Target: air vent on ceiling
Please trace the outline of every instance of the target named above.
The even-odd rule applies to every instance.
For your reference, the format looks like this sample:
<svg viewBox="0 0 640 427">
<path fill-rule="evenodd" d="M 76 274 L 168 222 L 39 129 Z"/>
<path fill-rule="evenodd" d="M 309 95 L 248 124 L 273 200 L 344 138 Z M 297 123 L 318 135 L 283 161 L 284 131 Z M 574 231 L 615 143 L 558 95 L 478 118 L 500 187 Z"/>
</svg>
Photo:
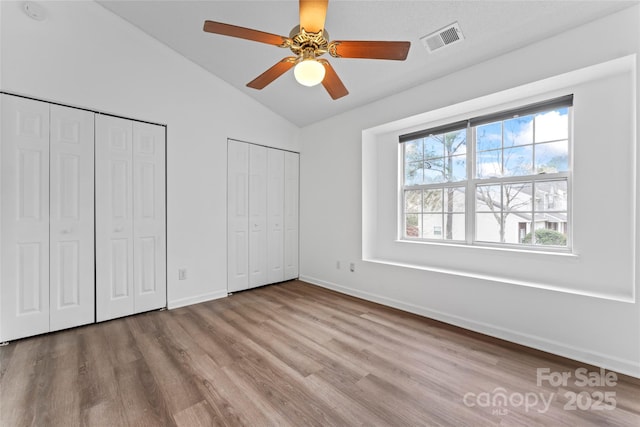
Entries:
<svg viewBox="0 0 640 427">
<path fill-rule="evenodd" d="M 457 22 L 453 23 L 431 34 L 424 36 L 420 39 L 425 47 L 430 53 L 441 48 L 464 40 L 464 36 Z"/>
</svg>

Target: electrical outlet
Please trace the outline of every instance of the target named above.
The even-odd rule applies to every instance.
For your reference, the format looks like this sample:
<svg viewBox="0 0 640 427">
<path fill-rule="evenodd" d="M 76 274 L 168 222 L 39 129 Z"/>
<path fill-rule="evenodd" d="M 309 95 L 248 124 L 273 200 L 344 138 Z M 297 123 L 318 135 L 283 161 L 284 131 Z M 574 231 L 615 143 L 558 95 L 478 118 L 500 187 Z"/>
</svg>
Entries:
<svg viewBox="0 0 640 427">
<path fill-rule="evenodd" d="M 187 278 L 187 270 L 186 268 L 182 268 L 178 270 L 178 279 L 181 280 L 186 280 Z"/>
<path fill-rule="evenodd" d="M 355 272 L 355 263 L 351 262 L 353 263 L 350 263 L 350 270 L 351 272 Z"/>
<path fill-rule="evenodd" d="M 336 269 L 340 269 L 341 268 L 341 264 L 339 260 L 337 261 L 336 262 Z"/>
</svg>

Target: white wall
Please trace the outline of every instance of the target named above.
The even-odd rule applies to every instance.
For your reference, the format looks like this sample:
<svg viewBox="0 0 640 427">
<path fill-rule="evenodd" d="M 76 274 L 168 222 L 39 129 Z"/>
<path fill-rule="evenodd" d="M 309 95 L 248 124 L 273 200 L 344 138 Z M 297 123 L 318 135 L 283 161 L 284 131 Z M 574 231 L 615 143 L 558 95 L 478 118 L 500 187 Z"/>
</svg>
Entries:
<svg viewBox="0 0 640 427">
<path fill-rule="evenodd" d="M 532 286 L 633 303 L 635 287 L 633 253 L 635 237 L 630 231 L 634 229 L 634 205 L 635 183 L 628 178 L 633 172 L 635 161 L 633 157 L 636 124 L 634 90 L 636 56 L 630 55 L 625 57 L 453 105 L 363 131 L 363 200 L 363 223 L 367 230 L 363 244 L 363 259 L 407 264 L 456 274 L 480 276 L 485 279 L 524 286 Z M 448 120 L 455 121 L 485 113 L 479 106 L 501 110 L 559 96 L 573 93 L 574 103 L 572 124 L 574 165 L 571 182 L 572 193 L 571 254 L 554 252 L 503 250 L 397 241 L 398 208 L 388 201 L 398 198 L 398 162 L 389 160 L 398 157 L 398 141 L 401 134 L 413 129 L 408 123 L 420 122 L 422 128 L 430 128 Z M 375 221 L 368 217 L 375 211 Z M 375 160 L 367 160 L 373 155 Z"/>
<path fill-rule="evenodd" d="M 636 173 L 638 120 L 631 120 L 633 126 L 624 142 L 626 161 L 611 165 L 616 185 L 627 190 L 617 194 L 622 202 L 622 222 L 632 225 L 621 245 L 599 234 L 608 245 L 603 253 L 623 267 L 623 272 L 608 270 L 608 264 L 599 263 L 598 283 L 586 283 L 586 290 L 607 288 L 607 273 L 611 273 L 614 297 L 591 294 L 578 286 L 568 290 L 521 286 L 499 278 L 498 265 L 477 274 L 451 274 L 450 270 L 417 268 L 399 264 L 363 261 L 363 249 L 368 259 L 372 248 L 363 247 L 363 226 L 365 241 L 381 231 L 376 228 L 383 210 L 373 211 L 372 206 L 395 208 L 396 199 L 370 202 L 372 197 L 384 197 L 385 186 L 397 186 L 396 182 L 382 182 L 388 177 L 363 168 L 363 162 L 376 161 L 384 165 L 384 158 L 375 159 L 382 152 L 368 153 L 363 131 L 403 119 L 626 56 L 640 53 L 640 5 L 629 9 L 434 81 L 301 130 L 301 278 L 314 283 L 544 350 L 640 377 L 640 309 L 636 298 L 640 291 L 635 271 L 639 242 L 636 224 L 638 220 L 638 186 Z M 564 274 L 568 263 L 585 262 L 581 257 L 555 257 L 546 261 L 549 277 Z M 585 133 L 581 126 L 579 143 L 598 148 L 607 143 L 607 135 Z M 456 250 L 456 267 L 461 270 L 474 265 L 474 250 Z M 632 71 L 621 77 L 627 87 L 638 101 L 637 56 Z M 579 188 L 574 194 L 576 206 L 588 207 L 588 193 Z M 598 92 L 596 98 L 588 100 L 606 105 L 616 101 L 605 92 Z M 391 169 L 396 167 L 397 154 L 393 151 L 385 153 Z M 596 167 L 583 157 L 580 172 Z M 622 122 L 637 118 L 637 107 Z M 350 262 L 356 262 L 356 271 L 352 274 L 347 267 Z M 582 237 L 581 247 L 595 246 Z M 509 263 L 512 257 L 505 253 L 503 263 Z M 577 222 L 587 218 L 576 213 Z M 420 262 L 428 266 L 432 260 L 426 259 Z M 341 269 L 336 269 L 336 261 L 341 261 Z M 624 103 L 631 99 L 623 94 Z"/>
<path fill-rule="evenodd" d="M 41 2 L 50 15 L 44 22 L 31 21 L 21 10 L 22 2 L 2 1 L 0 5 L 0 90 L 47 100 L 167 125 L 168 277 L 169 307 L 178 306 L 226 295 L 226 157 L 227 137 L 298 151 L 298 128 L 98 5 L 90 1 L 71 1 Z M 187 280 L 177 281 L 177 268 L 188 268 Z"/>
</svg>

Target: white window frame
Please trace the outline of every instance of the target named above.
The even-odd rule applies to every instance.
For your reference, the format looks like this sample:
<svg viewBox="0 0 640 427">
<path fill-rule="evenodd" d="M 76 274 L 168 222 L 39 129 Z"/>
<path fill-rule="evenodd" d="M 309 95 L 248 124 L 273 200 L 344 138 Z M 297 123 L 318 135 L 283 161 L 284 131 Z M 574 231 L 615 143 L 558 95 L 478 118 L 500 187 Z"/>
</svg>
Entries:
<svg viewBox="0 0 640 427">
<path fill-rule="evenodd" d="M 572 132 L 573 114 L 573 94 L 537 103 L 496 112 L 488 115 L 445 125 L 400 136 L 401 163 L 400 172 L 400 218 L 398 241 L 435 243 L 449 245 L 461 245 L 550 252 L 572 252 L 572 206 L 573 136 Z M 544 173 L 537 173 L 533 171 L 531 175 L 476 178 L 476 127 L 491 122 L 491 117 L 496 117 L 495 122 L 508 120 L 509 116 L 515 117 L 559 109 L 568 107 L 568 167 L 566 172 Z M 481 241 L 476 238 L 477 231 L 476 190 L 478 185 L 501 185 L 514 183 L 532 183 L 532 199 L 531 210 L 525 213 L 531 214 L 531 226 L 532 244 Z M 465 128 L 459 125 L 466 121 L 466 170 L 467 180 L 428 184 L 405 185 L 406 149 L 404 142 L 412 141 L 411 136 L 416 135 L 413 140 L 418 139 L 420 135 L 435 134 L 440 135 L 457 129 L 461 130 Z M 442 238 L 406 237 L 406 214 L 405 190 L 419 190 L 444 189 L 453 187 L 465 187 L 465 240 L 447 240 L 444 236 L 444 225 L 442 225 Z M 560 212 L 566 213 L 567 219 L 566 233 L 567 241 L 566 246 L 535 245 L 535 217 L 536 213 L 535 200 L 535 183 L 566 180 L 567 190 L 567 209 Z M 532 158 L 535 158 L 536 143 L 532 142 Z M 561 211 L 545 211 L 544 213 L 556 213 Z M 500 151 L 504 154 L 505 147 L 501 146 Z M 443 207 L 443 217 L 447 213 Z"/>
</svg>

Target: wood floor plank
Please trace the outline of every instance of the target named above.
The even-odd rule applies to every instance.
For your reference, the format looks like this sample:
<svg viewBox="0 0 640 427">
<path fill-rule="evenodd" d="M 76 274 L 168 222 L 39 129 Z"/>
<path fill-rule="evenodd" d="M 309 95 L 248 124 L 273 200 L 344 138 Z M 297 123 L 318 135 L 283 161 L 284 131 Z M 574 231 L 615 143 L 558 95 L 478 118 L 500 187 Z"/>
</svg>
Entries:
<svg viewBox="0 0 640 427">
<path fill-rule="evenodd" d="M 77 333 L 69 333 L 67 334 L 57 334 L 55 337 L 54 345 L 51 351 L 55 355 L 51 357 L 52 362 L 50 375 L 52 375 L 51 383 L 52 389 L 48 391 L 48 416 L 40 425 L 53 425 L 59 420 L 68 420 L 70 425 L 80 425 L 80 398 L 76 391 L 78 387 L 78 378 L 79 374 L 78 365 L 78 352 L 75 350 L 78 345 L 78 337 Z"/>
<path fill-rule="evenodd" d="M 210 414 L 210 409 L 208 404 L 205 400 L 198 403 L 175 414 L 174 418 L 178 427 L 209 427 L 219 425 L 221 424 L 216 423 Z"/>
<path fill-rule="evenodd" d="M 36 409 L 31 398 L 33 390 L 38 385 L 33 383 L 36 376 L 36 366 L 42 351 L 46 351 L 48 347 L 46 340 L 29 339 L 16 342 L 2 348 L 2 352 L 7 351 L 10 346 L 14 347 L 10 357 L 3 358 L 5 365 L 5 371 L 0 388 L 0 425 L 31 425 Z"/>
<path fill-rule="evenodd" d="M 178 344 L 165 334 L 157 337 L 153 337 L 146 334 L 134 335 L 139 348 L 161 390 L 163 397 L 163 402 L 167 404 L 169 413 L 173 414 L 194 405 L 203 399 L 193 382 L 186 366 L 189 362 L 189 355 Z"/>
<path fill-rule="evenodd" d="M 0 426 L 329 426 L 634 426 L 640 426 L 640 380 L 618 374 L 615 386 L 552 385 L 535 383 L 537 368 L 545 368 L 554 373 L 575 372 L 579 367 L 595 374 L 599 368 L 496 339 L 298 281 L 291 281 L 234 294 L 230 297 L 169 311 L 153 312 L 12 342 L 0 349 Z M 582 404 L 595 400 L 600 392 L 612 393 L 616 409 L 571 408 L 572 398 L 582 393 Z M 524 399 L 539 399 L 533 407 L 524 407 Z M 540 398 L 548 399 L 548 406 L 543 406 Z"/>
<path fill-rule="evenodd" d="M 145 360 L 138 359 L 120 366 L 116 370 L 116 374 L 120 396 L 124 410 L 124 414 L 128 425 L 150 426 L 165 425 L 169 426 L 174 425 L 172 421 L 172 413 L 170 409 L 166 404 L 159 387 L 155 380 Z"/>
<path fill-rule="evenodd" d="M 111 353 L 112 349 L 104 332 L 103 324 L 86 326 L 78 329 L 78 387 L 76 391 L 80 398 L 81 424 L 86 425 L 99 425 L 103 423 L 112 423 L 118 425 L 126 425 L 126 417 L 118 389 L 118 383 L 113 362 L 116 358 Z M 63 334 L 67 331 L 56 334 Z"/>
<path fill-rule="evenodd" d="M 356 381 L 370 373 L 359 364 L 346 357 L 340 353 L 333 352 L 325 346 L 319 344 L 278 321 L 270 320 L 266 324 L 270 326 L 276 333 L 288 339 L 290 343 L 291 350 L 303 354 L 314 361 L 323 368 L 339 371 L 342 377 Z"/>
<path fill-rule="evenodd" d="M 336 387 L 317 374 L 313 374 L 305 378 L 305 382 L 317 398 L 321 400 L 345 420 L 345 425 L 354 426 L 362 425 L 365 426 L 379 426 L 387 424 L 384 418 L 381 418 L 378 411 L 372 411 L 370 406 L 366 399 L 358 399 L 354 397 L 353 393 L 347 393 L 342 385 L 346 382 L 342 381 L 340 387 Z M 355 391 L 355 384 L 351 384 L 352 390 Z"/>
</svg>

